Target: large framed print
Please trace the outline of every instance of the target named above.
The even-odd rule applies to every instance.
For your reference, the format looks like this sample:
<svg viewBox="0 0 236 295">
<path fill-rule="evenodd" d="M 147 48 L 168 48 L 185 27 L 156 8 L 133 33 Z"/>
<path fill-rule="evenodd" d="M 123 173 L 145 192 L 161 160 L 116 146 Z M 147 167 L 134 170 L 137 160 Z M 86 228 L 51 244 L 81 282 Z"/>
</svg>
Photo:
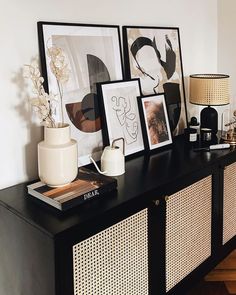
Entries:
<svg viewBox="0 0 236 295">
<path fill-rule="evenodd" d="M 98 92 L 101 99 L 102 124 L 103 128 L 104 143 L 107 145 L 111 145 L 113 140 L 120 138 L 124 138 L 125 146 L 125 155 L 127 156 L 144 150 L 144 146 L 138 105 L 137 98 L 141 95 L 140 88 L 140 83 L 139 79 L 132 79 L 134 80 L 122 81 L 106 82 L 98 85 L 99 89 Z"/>
<path fill-rule="evenodd" d="M 139 78 L 141 82 L 142 95 L 148 95 L 161 93 L 165 93 L 166 102 L 168 111 L 171 131 L 174 136 L 182 134 L 187 125 L 187 116 L 185 96 L 184 82 L 182 62 L 179 30 L 178 28 L 162 27 L 141 27 L 133 26 L 129 27 L 125 26 L 123 28 L 125 69 L 126 77 L 129 78 Z"/>
<path fill-rule="evenodd" d="M 142 121 L 145 145 L 149 150 L 153 150 L 168 145 L 172 143 L 172 137 L 168 117 L 164 94 L 157 94 L 138 98 L 139 102 L 139 105 Z"/>
<path fill-rule="evenodd" d="M 78 141 L 78 165 L 81 166 L 91 163 L 89 157 L 91 154 L 95 160 L 100 159 L 103 146 L 100 115 L 98 105 L 98 99 L 96 91 L 96 85 L 98 82 L 118 80 L 123 79 L 119 27 L 115 26 L 78 24 L 45 22 L 38 22 L 38 29 L 40 55 L 43 75 L 48 85 L 48 90 L 54 93 L 58 93 L 58 85 L 54 75 L 50 69 L 50 61 L 47 52 L 47 48 L 53 46 L 62 50 L 66 59 L 69 71 L 69 78 L 68 82 L 64 84 L 63 93 L 63 102 L 62 106 L 64 114 L 64 121 L 71 125 L 71 136 Z"/>
</svg>

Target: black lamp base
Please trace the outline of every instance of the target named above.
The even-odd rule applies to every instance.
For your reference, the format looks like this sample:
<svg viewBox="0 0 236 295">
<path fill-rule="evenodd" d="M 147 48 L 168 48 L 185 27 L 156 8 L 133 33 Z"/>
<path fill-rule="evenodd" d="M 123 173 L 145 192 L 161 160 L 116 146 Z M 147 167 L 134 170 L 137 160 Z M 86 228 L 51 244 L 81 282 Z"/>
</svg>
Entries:
<svg viewBox="0 0 236 295">
<path fill-rule="evenodd" d="M 201 128 L 207 128 L 212 129 L 212 133 L 216 134 L 218 130 L 218 115 L 217 111 L 213 108 L 209 106 L 208 106 L 201 111 L 200 116 L 200 122 Z"/>
</svg>

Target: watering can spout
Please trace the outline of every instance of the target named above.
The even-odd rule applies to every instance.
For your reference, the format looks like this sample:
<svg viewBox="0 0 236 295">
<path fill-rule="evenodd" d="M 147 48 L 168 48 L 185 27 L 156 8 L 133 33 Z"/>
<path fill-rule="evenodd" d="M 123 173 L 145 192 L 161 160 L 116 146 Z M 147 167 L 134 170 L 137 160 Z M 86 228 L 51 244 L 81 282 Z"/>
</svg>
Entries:
<svg viewBox="0 0 236 295">
<path fill-rule="evenodd" d="M 90 157 L 89 157 L 92 162 L 97 170 L 100 174 L 106 174 L 106 171 L 101 171 L 96 163 L 92 157 L 91 155 Z"/>
</svg>

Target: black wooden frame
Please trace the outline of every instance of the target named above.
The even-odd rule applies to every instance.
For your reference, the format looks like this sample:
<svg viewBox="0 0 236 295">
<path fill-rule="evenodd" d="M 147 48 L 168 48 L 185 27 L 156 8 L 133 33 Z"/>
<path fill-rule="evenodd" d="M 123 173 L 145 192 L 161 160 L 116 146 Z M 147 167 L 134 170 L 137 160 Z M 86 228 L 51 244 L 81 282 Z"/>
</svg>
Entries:
<svg viewBox="0 0 236 295">
<path fill-rule="evenodd" d="M 46 55 L 46 51 L 47 51 L 45 42 L 44 37 L 46 33 L 45 30 L 45 26 L 49 26 L 53 28 L 54 26 L 66 28 L 77 27 L 81 27 L 88 30 L 88 37 L 93 35 L 89 35 L 90 29 L 96 28 L 99 29 L 103 29 L 110 28 L 114 33 L 118 48 L 114 48 L 114 52 L 116 52 L 119 56 L 119 60 L 113 58 L 114 64 L 114 68 L 119 70 L 120 76 L 115 77 L 118 79 L 124 79 L 124 73 L 122 55 L 121 40 L 120 33 L 120 29 L 118 25 L 110 25 L 92 24 L 72 23 L 50 22 L 41 21 L 37 23 L 39 45 L 40 61 L 41 61 L 42 75 L 44 78 L 44 85 L 46 92 L 50 92 L 49 78 L 48 80 L 49 75 L 48 68 L 49 68 L 48 61 Z M 90 152 L 83 154 L 83 162 L 79 162 L 79 166 L 87 165 L 91 163 L 89 156 L 90 153 L 97 153 L 96 158 L 100 157 L 101 148 L 100 143 L 100 138 L 94 137 L 94 141 L 90 147 Z M 93 103 L 94 108 L 89 109 L 89 113 L 93 112 L 94 120 L 89 120 L 94 122 L 100 118 L 99 109 L 97 109 L 97 103 Z M 78 127 L 74 124 L 78 120 L 81 122 L 88 119 L 86 115 L 83 115 L 82 119 L 74 119 L 72 126 L 77 131 Z M 84 97 L 91 95 L 94 97 L 97 94 L 93 92 L 97 91 L 92 88 L 91 84 L 89 92 L 85 94 Z M 102 130 L 96 127 L 99 123 L 92 125 L 96 131 L 88 132 L 93 133 Z M 81 133 L 77 132 L 75 138 L 78 142 L 81 137 Z M 78 101 L 73 103 L 82 102 L 83 97 L 78 96 Z M 82 75 L 88 78 L 87 72 Z M 100 148 L 99 152 L 97 152 L 98 145 Z M 84 142 L 80 140 L 81 146 Z M 66 103 L 63 103 L 63 107 L 65 107 Z M 80 155 L 78 155 L 78 159 L 80 160 Z M 106 48 L 105 43 L 104 44 L 104 48 Z M 71 117 L 69 120 L 72 122 Z"/>
<path fill-rule="evenodd" d="M 165 98 L 165 94 L 164 93 L 160 93 L 158 94 L 149 95 L 145 96 L 141 96 L 137 98 L 138 100 L 139 111 L 141 120 L 142 131 L 144 140 L 145 147 L 149 152 L 153 152 L 159 149 L 164 149 L 173 143 L 172 133 L 170 129 L 170 131 L 168 134 L 171 142 L 164 145 L 160 147 L 158 147 L 151 149 L 149 144 L 148 135 L 148 131 L 146 127 L 145 118 L 146 117 L 145 114 L 142 103 L 143 99 L 150 98 L 154 98 L 163 95 L 166 108 L 166 114 L 167 116 L 165 118 L 169 126 L 169 130 L 170 128 L 169 121 L 169 115 L 168 110 L 166 104 Z"/>
<path fill-rule="evenodd" d="M 48 79 L 47 69 L 46 62 L 46 52 L 44 40 L 44 31 L 43 27 L 44 25 L 61 26 L 66 26 L 71 27 L 76 26 L 92 28 L 94 27 L 103 28 L 113 28 L 117 30 L 117 33 L 119 45 L 120 58 L 121 64 L 122 78 L 124 78 L 124 72 L 122 54 L 121 42 L 120 29 L 119 25 L 111 25 L 95 24 L 75 23 L 54 22 L 42 21 L 38 21 L 37 24 L 38 35 L 39 47 L 40 60 L 41 62 L 42 74 L 45 80 L 44 82 L 45 90 L 47 91 L 49 90 Z"/>
<path fill-rule="evenodd" d="M 180 83 L 182 84 L 183 97 L 181 97 L 181 101 L 183 98 L 183 102 L 185 114 L 185 118 L 186 122 L 185 123 L 185 127 L 189 126 L 188 125 L 188 118 L 187 111 L 186 96 L 185 92 L 184 75 L 181 47 L 180 36 L 179 28 L 177 27 L 166 27 L 146 26 L 127 26 L 127 25 L 122 27 L 123 43 L 124 63 L 125 73 L 125 77 L 129 79 L 132 78 L 137 78 L 131 76 L 130 66 L 130 62 L 129 53 L 130 49 L 128 43 L 128 34 L 127 30 L 130 29 L 138 29 L 165 30 L 176 30 L 178 37 L 179 52 L 180 58 L 180 64 L 182 79 L 180 79 Z"/>
<path fill-rule="evenodd" d="M 111 145 L 110 139 L 109 138 L 108 125 L 106 113 L 104 100 L 103 95 L 103 86 L 106 85 L 120 83 L 124 84 L 128 82 L 137 82 L 138 84 L 139 92 L 141 95 L 141 91 L 140 80 L 137 78 L 135 79 L 110 81 L 108 82 L 97 83 L 97 90 L 99 101 L 99 107 L 101 115 L 102 129 L 103 140 L 104 146 Z M 139 151 L 126 156 L 126 158 L 128 158 L 130 159 L 131 157 L 139 155 L 144 152 L 145 146 L 144 146 L 143 150 L 141 150 Z M 142 126 L 141 117 L 140 119 L 140 124 L 141 124 L 140 128 L 140 132 L 142 132 Z M 137 105 L 139 114 L 140 116 L 140 113 L 138 105 Z"/>
</svg>

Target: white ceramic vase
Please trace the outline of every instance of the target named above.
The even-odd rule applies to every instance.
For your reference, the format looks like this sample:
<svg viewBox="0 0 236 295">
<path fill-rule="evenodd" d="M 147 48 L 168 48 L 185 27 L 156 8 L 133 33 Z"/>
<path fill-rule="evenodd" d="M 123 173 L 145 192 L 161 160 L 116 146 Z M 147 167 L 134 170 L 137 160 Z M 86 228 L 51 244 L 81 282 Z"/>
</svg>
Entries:
<svg viewBox="0 0 236 295">
<path fill-rule="evenodd" d="M 38 144 L 38 165 L 39 177 L 41 181 L 49 186 L 53 187 L 57 187 L 66 185 L 73 181 L 76 177 L 78 172 L 77 158 L 78 160 L 77 151 L 77 144 L 76 140 L 70 138 L 70 128 L 69 124 L 58 124 L 58 128 L 54 128 L 44 127 L 44 140 Z"/>
</svg>

